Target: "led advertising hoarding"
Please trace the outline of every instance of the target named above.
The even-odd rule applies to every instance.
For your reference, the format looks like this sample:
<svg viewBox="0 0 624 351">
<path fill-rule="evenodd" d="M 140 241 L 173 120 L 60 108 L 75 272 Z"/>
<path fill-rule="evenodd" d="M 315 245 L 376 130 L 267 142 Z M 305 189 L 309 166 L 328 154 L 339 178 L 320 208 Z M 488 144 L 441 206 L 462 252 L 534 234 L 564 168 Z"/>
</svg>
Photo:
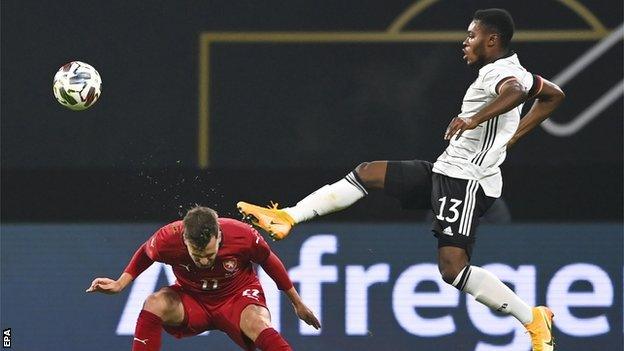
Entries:
<svg viewBox="0 0 624 351">
<path fill-rule="evenodd" d="M 285 297 L 281 296 L 270 279 L 259 270 L 274 323 L 296 350 L 415 350 L 435 347 L 441 350 L 530 350 L 529 342 L 524 330 L 514 318 L 491 311 L 441 280 L 436 266 L 436 243 L 426 224 L 316 224 L 297 227 L 287 240 L 270 244 L 283 260 L 304 301 L 315 311 L 323 326 L 319 332 L 298 321 Z M 156 263 L 118 296 L 85 294 L 85 290 L 95 276 L 118 277 L 135 250 L 160 225 L 156 224 L 127 225 L 121 224 L 83 225 L 59 225 L 2 225 L 2 329 L 10 328 L 12 345 L 15 350 L 73 350 L 87 347 L 94 350 L 129 350 L 136 319 L 145 297 L 159 288 L 174 281 L 170 268 Z M 548 304 L 555 312 L 555 331 L 558 343 L 563 350 L 620 350 L 622 345 L 622 229 L 620 225 L 576 224 L 557 225 L 536 224 L 530 225 L 484 226 L 480 232 L 472 263 L 488 269 L 507 283 L 529 304 Z M 221 332 L 211 332 L 201 336 L 180 340 L 165 335 L 162 349 L 190 350 L 205 349 L 238 350 Z"/>
</svg>

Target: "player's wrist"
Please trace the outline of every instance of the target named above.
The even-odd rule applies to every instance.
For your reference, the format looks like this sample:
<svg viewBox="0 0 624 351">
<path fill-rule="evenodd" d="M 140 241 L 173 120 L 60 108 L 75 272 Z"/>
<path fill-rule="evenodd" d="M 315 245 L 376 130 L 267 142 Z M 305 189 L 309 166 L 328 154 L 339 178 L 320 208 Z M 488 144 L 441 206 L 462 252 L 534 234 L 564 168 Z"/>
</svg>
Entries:
<svg viewBox="0 0 624 351">
<path fill-rule="evenodd" d="M 295 306 L 300 306 L 304 303 L 303 302 L 301 298 L 294 287 L 294 286 L 289 289 L 284 291 L 286 295 L 289 299 L 290 300 L 292 305 Z"/>
<path fill-rule="evenodd" d="M 291 301 L 292 305 L 296 308 L 299 308 L 305 306 L 305 305 L 301 299 L 300 298 L 298 299 L 291 299 Z"/>
<path fill-rule="evenodd" d="M 126 272 L 124 272 L 115 282 L 116 286 L 117 284 L 118 291 L 122 291 L 134 278 L 133 277 L 130 273 Z"/>
</svg>

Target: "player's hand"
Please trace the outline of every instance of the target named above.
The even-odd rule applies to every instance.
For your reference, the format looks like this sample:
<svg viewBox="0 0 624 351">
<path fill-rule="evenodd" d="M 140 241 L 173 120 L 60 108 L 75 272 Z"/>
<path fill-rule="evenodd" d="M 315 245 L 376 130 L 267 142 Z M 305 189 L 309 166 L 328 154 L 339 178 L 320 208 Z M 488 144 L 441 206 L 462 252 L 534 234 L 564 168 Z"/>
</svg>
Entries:
<svg viewBox="0 0 624 351">
<path fill-rule="evenodd" d="M 477 126 L 476 122 L 470 117 L 456 117 L 451 120 L 448 126 L 445 133 L 444 138 L 446 140 L 450 140 L 457 133 L 456 140 L 458 140 L 465 130 L 470 130 L 476 128 Z"/>
<path fill-rule="evenodd" d="M 122 286 L 118 281 L 107 278 L 95 278 L 88 289 L 86 289 L 86 292 L 98 292 L 106 294 L 114 294 L 118 293 L 122 290 Z"/>
<path fill-rule="evenodd" d="M 298 317 L 309 325 L 313 327 L 318 330 L 322 327 L 318 319 L 310 309 L 304 304 L 300 303 L 301 304 L 292 304 Z"/>
</svg>

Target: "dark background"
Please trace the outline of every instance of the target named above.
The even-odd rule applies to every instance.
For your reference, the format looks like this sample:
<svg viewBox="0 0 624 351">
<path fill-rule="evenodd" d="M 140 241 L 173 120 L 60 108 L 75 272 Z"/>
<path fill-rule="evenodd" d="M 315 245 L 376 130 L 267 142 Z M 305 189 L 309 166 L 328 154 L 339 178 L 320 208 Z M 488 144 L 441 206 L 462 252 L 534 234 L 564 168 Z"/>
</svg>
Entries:
<svg viewBox="0 0 624 351">
<path fill-rule="evenodd" d="M 451 117 L 457 114 L 464 91 L 477 74 L 461 61 L 460 43 L 216 43 L 211 46 L 210 85 L 210 168 L 199 169 L 197 152 L 199 35 L 209 31 L 384 31 L 413 1 L 234 1 L 156 1 L 151 3 L 116 1 L 10 1 L 2 1 L 2 125 L 1 131 L 2 221 L 139 221 L 168 219 L 195 202 L 213 206 L 223 214 L 231 214 L 237 200 L 291 204 L 322 185 L 339 179 L 361 162 L 378 159 L 435 159 L 446 145 L 440 136 Z M 622 97 L 576 134 L 558 138 L 538 128 L 512 150 L 504 166 L 504 197 L 515 221 L 620 221 L 622 217 Z M 465 30 L 474 9 L 495 6 L 508 8 L 514 16 L 517 29 L 588 29 L 579 16 L 557 1 L 534 1 L 533 5 L 511 1 L 439 1 L 409 22 L 404 30 Z M 621 41 L 563 87 L 568 98 L 551 119 L 559 123 L 570 121 L 622 78 L 622 45 Z M 82 112 L 67 111 L 54 101 L 50 84 L 59 66 L 71 60 L 83 60 L 97 68 L 103 80 L 102 98 L 92 109 Z M 513 45 L 525 68 L 550 79 L 597 43 L 591 41 L 519 42 Z M 326 218 L 330 220 L 415 220 L 423 215 L 401 212 L 397 204 L 381 195 L 374 195 L 349 211 Z M 610 30 L 623 22 L 621 1 L 584 1 L 584 5 Z"/>
<path fill-rule="evenodd" d="M 209 168 L 199 168 L 198 149 L 200 35 L 207 32 L 384 32 L 413 1 L 93 1 L 2 0 L 1 5 L 0 210 L 1 328 L 12 328 L 14 350 L 128 349 L 132 336 L 115 333 L 131 289 L 115 297 L 83 293 L 95 276 L 117 277 L 138 245 L 162 224 L 180 217 L 195 202 L 215 208 L 223 216 L 237 217 L 235 203 L 240 200 L 263 203 L 273 200 L 289 206 L 323 185 L 340 179 L 362 161 L 381 159 L 435 159 L 446 146 L 441 135 L 449 120 L 459 112 L 462 96 L 477 73 L 461 61 L 460 42 L 317 43 L 221 42 L 210 45 L 210 96 Z M 501 208 L 507 207 L 514 224 L 482 225 L 473 264 L 535 267 L 534 305 L 547 303 L 556 308 L 568 301 L 552 280 L 564 267 L 593 266 L 596 270 L 569 288 L 576 293 L 612 293 L 611 305 L 596 306 L 590 297 L 568 311 L 579 320 L 605 316 L 610 329 L 584 336 L 570 332 L 561 310 L 556 310 L 555 333 L 561 350 L 622 349 L 622 220 L 623 98 L 619 98 L 576 134 L 559 138 L 538 127 L 512 150 L 502 168 L 505 180 Z M 484 328 L 474 324 L 464 295 L 456 308 L 418 308 L 424 317 L 453 316 L 458 330 L 438 338 L 417 337 L 398 325 L 392 308 L 394 283 L 410 266 L 435 263 L 435 244 L 424 212 L 401 212 L 398 203 L 380 193 L 373 193 L 349 209 L 297 227 L 287 241 L 271 244 L 290 271 L 302 262 L 304 243 L 317 236 L 332 237 L 338 242 L 337 252 L 325 254 L 321 263 L 338 268 L 338 282 L 323 285 L 321 298 L 324 328 L 319 336 L 302 335 L 285 299 L 281 298 L 281 331 L 297 350 L 411 349 L 474 350 L 484 343 L 515 351 L 529 349 L 521 326 L 513 333 L 494 335 L 496 329 L 513 317 L 502 317 Z M 437 2 L 407 24 L 403 31 L 465 30 L 475 9 L 502 6 L 512 12 L 518 29 L 587 29 L 589 25 L 560 1 L 445 0 Z M 562 87 L 568 98 L 551 120 L 567 124 L 624 78 L 622 40 Z M 51 80 L 60 66 L 75 59 L 94 65 L 103 79 L 102 98 L 88 111 L 72 112 L 55 102 Z M 345 333 L 346 268 L 356 266 L 368 268 L 381 262 L 390 265 L 390 280 L 369 288 L 369 335 L 352 336 Z M 597 44 L 597 40 L 518 42 L 512 44 L 527 70 L 551 79 Z M 222 333 L 178 341 L 164 334 L 164 350 L 237 349 Z M 622 1 L 579 1 L 610 31 L 624 22 Z M 414 290 L 435 292 L 435 285 L 429 280 Z M 603 278 L 609 283 L 594 287 L 588 280 Z M 510 344 L 514 335 L 524 341 L 523 348 Z M 512 287 L 526 293 L 531 281 Z M 504 210 L 497 222 L 508 222 Z M 168 284 L 162 273 L 157 285 Z"/>
</svg>

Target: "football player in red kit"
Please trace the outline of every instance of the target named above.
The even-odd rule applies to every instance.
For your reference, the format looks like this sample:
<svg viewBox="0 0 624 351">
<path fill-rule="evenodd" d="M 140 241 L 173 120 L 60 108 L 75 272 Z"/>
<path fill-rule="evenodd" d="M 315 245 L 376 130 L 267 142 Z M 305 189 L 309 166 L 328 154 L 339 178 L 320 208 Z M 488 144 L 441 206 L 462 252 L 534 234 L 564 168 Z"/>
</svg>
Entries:
<svg viewBox="0 0 624 351">
<path fill-rule="evenodd" d="M 215 211 L 206 207 L 196 206 L 187 212 L 183 220 L 171 223 L 161 228 L 146 241 L 136 252 L 120 277 L 116 280 L 96 277 L 86 291 L 113 294 L 120 292 L 155 261 L 170 264 L 177 279 L 176 284 L 163 288 L 148 296 L 139 315 L 135 331 L 132 350 L 161 350 L 161 328 L 178 338 L 200 334 L 205 331 L 217 329 L 223 331 L 235 342 L 245 350 L 291 350 L 290 346 L 272 326 L 263 291 L 252 263 L 258 263 L 289 298 L 298 317 L 315 328 L 320 328 L 320 323 L 312 311 L 303 303 L 279 258 L 272 252 L 263 238 L 250 226 L 237 220 L 218 217 Z"/>
</svg>

